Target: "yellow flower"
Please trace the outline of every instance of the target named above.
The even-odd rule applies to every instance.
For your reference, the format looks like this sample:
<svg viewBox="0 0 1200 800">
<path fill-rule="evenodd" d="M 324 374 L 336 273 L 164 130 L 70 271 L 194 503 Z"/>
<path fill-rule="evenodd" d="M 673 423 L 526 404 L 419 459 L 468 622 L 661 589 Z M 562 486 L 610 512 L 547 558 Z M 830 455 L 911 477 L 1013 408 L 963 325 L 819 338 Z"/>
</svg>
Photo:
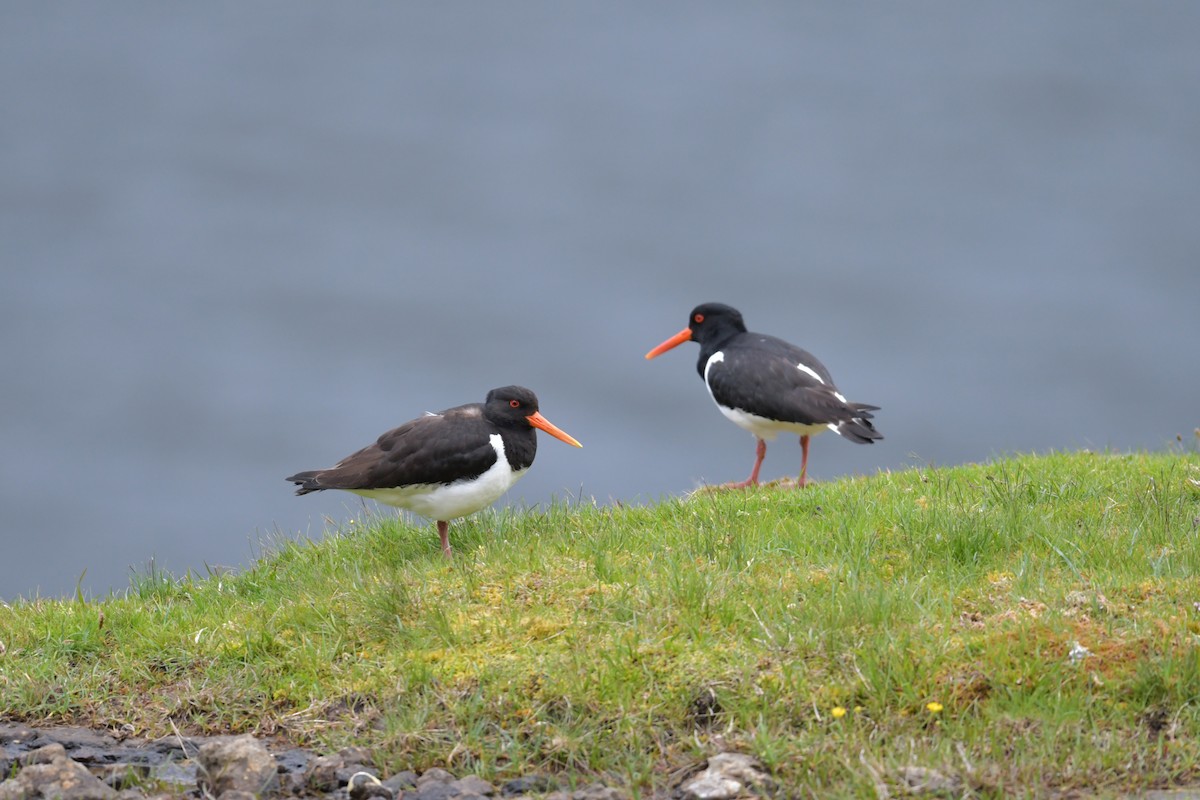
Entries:
<svg viewBox="0 0 1200 800">
<path fill-rule="evenodd" d="M 839 719 L 843 717 L 847 713 L 845 707 L 837 706 L 832 708 L 830 713 L 835 719 Z"/>
<path fill-rule="evenodd" d="M 935 714 L 941 712 L 944 708 L 942 704 L 938 702 L 934 701 L 926 704 L 926 709 L 930 712 Z"/>
</svg>

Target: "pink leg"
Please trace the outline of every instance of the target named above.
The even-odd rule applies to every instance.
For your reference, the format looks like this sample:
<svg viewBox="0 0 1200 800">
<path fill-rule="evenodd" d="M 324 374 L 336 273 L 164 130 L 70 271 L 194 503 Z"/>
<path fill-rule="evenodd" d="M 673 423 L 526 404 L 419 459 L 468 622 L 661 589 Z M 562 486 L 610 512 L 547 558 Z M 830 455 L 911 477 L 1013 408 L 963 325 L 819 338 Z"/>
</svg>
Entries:
<svg viewBox="0 0 1200 800">
<path fill-rule="evenodd" d="M 800 437 L 800 442 L 802 450 L 802 465 L 798 482 L 798 488 L 804 488 L 807 484 L 806 471 L 808 456 L 810 435 L 804 435 Z"/>
<path fill-rule="evenodd" d="M 758 439 L 756 451 L 756 459 L 750 477 L 744 481 L 736 483 L 732 483 L 725 485 L 729 488 L 744 488 L 748 486 L 756 486 L 758 482 L 759 471 L 766 454 L 766 444 L 764 439 Z"/>
<path fill-rule="evenodd" d="M 448 521 L 439 520 L 436 524 L 440 538 L 443 554 L 448 559 L 452 559 L 452 551 L 448 536 Z"/>
</svg>

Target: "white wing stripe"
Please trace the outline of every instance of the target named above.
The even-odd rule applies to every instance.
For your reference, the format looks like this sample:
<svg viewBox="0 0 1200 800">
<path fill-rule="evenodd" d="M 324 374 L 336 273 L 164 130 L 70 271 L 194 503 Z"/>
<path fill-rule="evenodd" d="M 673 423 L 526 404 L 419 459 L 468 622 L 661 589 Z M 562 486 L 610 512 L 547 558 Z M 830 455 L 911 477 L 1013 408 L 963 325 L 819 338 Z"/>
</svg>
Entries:
<svg viewBox="0 0 1200 800">
<path fill-rule="evenodd" d="M 809 375 L 823 385 L 825 382 L 816 371 L 802 363 L 797 364 L 797 368 Z"/>
</svg>

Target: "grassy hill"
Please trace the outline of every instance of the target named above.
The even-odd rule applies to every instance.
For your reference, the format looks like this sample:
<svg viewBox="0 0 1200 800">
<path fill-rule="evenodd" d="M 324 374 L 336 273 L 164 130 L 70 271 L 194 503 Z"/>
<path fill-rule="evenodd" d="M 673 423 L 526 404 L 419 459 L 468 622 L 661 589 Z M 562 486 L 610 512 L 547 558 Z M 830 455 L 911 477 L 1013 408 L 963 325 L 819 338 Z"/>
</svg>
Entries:
<svg viewBox="0 0 1200 800">
<path fill-rule="evenodd" d="M 618 776 L 639 792 L 668 784 L 670 775 L 726 748 L 753 753 L 797 794 L 874 797 L 909 765 L 932 769 L 982 796 L 1193 785 L 1200 776 L 1200 455 L 1177 453 L 1127 455 L 1083 453 L 1019 456 L 981 465 L 903 471 L 794 489 L 706 492 L 640 509 L 560 505 L 544 510 L 486 513 L 450 528 L 457 561 L 444 563 L 432 528 L 388 518 L 350 521 L 318 543 L 285 542 L 246 573 L 198 578 L 140 577 L 125 597 L 40 601 L 0 606 L 0 717 L 37 724 L 129 725 L 139 735 L 228 731 L 283 735 L 313 745 L 369 744 L 383 765 L 472 771 L 496 780 L 534 770 Z"/>
</svg>

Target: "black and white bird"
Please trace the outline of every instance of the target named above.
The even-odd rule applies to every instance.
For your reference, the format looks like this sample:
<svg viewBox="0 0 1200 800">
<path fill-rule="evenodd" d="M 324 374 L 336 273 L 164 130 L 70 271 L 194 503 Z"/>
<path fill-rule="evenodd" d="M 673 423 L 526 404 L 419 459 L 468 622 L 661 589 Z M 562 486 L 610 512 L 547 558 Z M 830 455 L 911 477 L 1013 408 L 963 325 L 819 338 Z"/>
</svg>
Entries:
<svg viewBox="0 0 1200 800">
<path fill-rule="evenodd" d="M 420 417 L 381 435 L 376 442 L 339 461 L 331 468 L 298 473 L 285 479 L 299 486 L 297 495 L 329 489 L 344 490 L 436 520 L 444 556 L 453 557 L 448 537 L 448 521 L 470 514 L 494 502 L 522 477 L 534 461 L 537 445 L 536 428 L 578 448 L 583 445 L 542 417 L 534 392 L 518 385 L 492 389 L 484 402 L 463 405 Z"/>
<path fill-rule="evenodd" d="M 749 479 L 729 486 L 739 488 L 757 484 L 768 441 L 782 431 L 800 435 L 802 461 L 798 485 L 805 486 L 810 437 L 828 429 L 855 443 L 870 444 L 884 437 L 875 430 L 872 419 L 877 406 L 849 402 L 837 389 L 827 369 L 811 353 L 775 337 L 747 331 L 740 311 L 720 303 L 705 303 L 692 310 L 687 327 L 648 352 L 645 357 L 649 360 L 687 341 L 697 341 L 701 347 L 697 368 L 719 410 L 730 420 L 757 437 L 756 459 Z"/>
</svg>

